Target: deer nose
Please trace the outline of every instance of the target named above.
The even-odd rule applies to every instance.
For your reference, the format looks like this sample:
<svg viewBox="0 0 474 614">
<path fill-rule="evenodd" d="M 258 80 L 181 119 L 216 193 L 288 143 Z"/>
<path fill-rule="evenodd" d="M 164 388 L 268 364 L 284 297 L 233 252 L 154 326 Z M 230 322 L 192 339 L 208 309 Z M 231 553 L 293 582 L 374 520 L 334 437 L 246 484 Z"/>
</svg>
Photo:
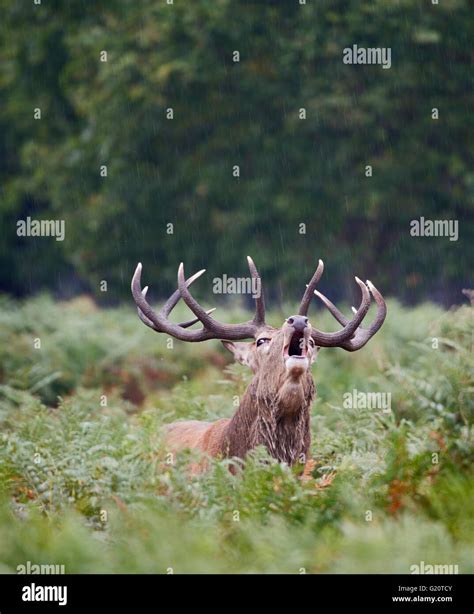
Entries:
<svg viewBox="0 0 474 614">
<path fill-rule="evenodd" d="M 297 332 L 303 332 L 308 325 L 308 318 L 305 316 L 298 315 L 294 315 L 286 319 L 288 324 L 292 326 Z"/>
</svg>

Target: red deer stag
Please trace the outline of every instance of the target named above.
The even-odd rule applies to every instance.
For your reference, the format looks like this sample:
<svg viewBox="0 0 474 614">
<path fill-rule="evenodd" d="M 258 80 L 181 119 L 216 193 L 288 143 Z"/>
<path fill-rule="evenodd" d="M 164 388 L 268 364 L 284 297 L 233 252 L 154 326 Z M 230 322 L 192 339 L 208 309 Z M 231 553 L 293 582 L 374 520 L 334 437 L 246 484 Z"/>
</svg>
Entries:
<svg viewBox="0 0 474 614">
<path fill-rule="evenodd" d="M 263 444 L 274 458 L 291 465 L 298 461 L 304 463 L 310 447 L 310 407 L 316 391 L 310 369 L 320 347 L 339 347 L 351 352 L 362 348 L 381 327 L 386 317 L 386 307 L 383 297 L 369 280 L 366 285 L 356 277 L 362 296 L 360 305 L 350 321 L 323 295 L 315 289 L 323 272 L 322 260 L 306 288 L 297 314 L 287 318 L 281 328 L 272 328 L 265 323 L 265 310 L 263 292 L 256 300 L 256 310 L 252 320 L 239 324 L 222 324 L 209 315 L 213 310 L 205 311 L 187 289 L 205 270 L 200 271 L 186 280 L 182 263 L 178 271 L 178 288 L 159 311 L 155 311 L 146 300 L 147 287 L 142 290 L 140 281 L 142 265 L 138 264 L 131 285 L 133 297 L 141 320 L 156 332 L 164 333 L 180 340 L 192 342 L 219 339 L 238 361 L 251 368 L 254 375 L 233 417 L 212 422 L 182 421 L 169 424 L 166 434 L 166 443 L 174 450 L 186 448 L 197 449 L 211 456 L 244 458 L 248 451 Z M 306 316 L 313 294 L 317 296 L 343 328 L 336 332 L 329 333 L 313 328 Z M 168 315 L 181 298 L 197 318 L 178 324 L 170 322 Z M 371 294 L 378 306 L 374 322 L 366 329 L 360 326 L 371 304 Z M 261 289 L 260 276 L 252 260 L 248 257 L 250 273 Z M 188 330 L 198 321 L 203 328 Z M 250 342 L 241 342 L 245 339 L 254 339 Z"/>
</svg>

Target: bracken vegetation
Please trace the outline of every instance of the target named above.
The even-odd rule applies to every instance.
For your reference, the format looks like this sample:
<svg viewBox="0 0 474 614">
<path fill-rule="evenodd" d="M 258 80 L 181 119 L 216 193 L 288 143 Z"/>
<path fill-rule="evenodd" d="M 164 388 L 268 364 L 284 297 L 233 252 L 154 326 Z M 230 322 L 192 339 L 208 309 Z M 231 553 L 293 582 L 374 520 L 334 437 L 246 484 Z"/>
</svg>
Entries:
<svg viewBox="0 0 474 614">
<path fill-rule="evenodd" d="M 291 469 L 273 462 L 263 449 L 258 449 L 236 476 L 227 471 L 230 461 L 212 461 L 209 472 L 191 478 L 185 470 L 190 458 L 181 456 L 171 465 L 160 442 L 160 425 L 181 418 L 213 419 L 230 415 L 250 376 L 242 366 L 230 365 L 220 344 L 212 342 L 196 345 L 177 342 L 168 350 L 166 340 L 149 332 L 129 309 L 98 310 L 87 298 L 58 304 L 43 296 L 20 304 L 3 299 L 0 312 L 0 562 L 1 572 L 15 572 L 19 563 L 64 564 L 67 572 L 225 572 L 323 573 L 328 572 L 410 573 L 411 564 L 457 564 L 461 573 L 473 573 L 474 518 L 473 439 L 474 390 L 472 341 L 473 329 L 472 309 L 467 306 L 446 311 L 428 304 L 410 310 L 389 302 L 390 318 L 369 346 L 355 355 L 338 350 L 321 350 L 314 369 L 318 394 L 312 413 L 312 463 Z M 344 394 L 354 390 L 391 393 L 391 411 L 344 407 Z M 330 328 L 328 313 L 311 318 Z M 226 319 L 240 319 L 242 314 L 228 313 Z M 276 312 L 271 317 L 276 324 L 283 318 Z"/>
</svg>

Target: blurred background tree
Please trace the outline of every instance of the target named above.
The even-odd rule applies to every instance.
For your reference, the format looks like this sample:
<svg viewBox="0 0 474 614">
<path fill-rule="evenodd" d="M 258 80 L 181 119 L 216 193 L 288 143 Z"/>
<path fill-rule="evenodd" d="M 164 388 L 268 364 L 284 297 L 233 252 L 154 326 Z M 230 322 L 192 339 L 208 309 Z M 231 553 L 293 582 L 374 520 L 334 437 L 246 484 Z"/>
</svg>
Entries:
<svg viewBox="0 0 474 614">
<path fill-rule="evenodd" d="M 327 263 L 323 288 L 335 298 L 351 298 L 353 274 L 374 280 L 383 291 L 410 303 L 432 298 L 445 304 L 462 301 L 461 288 L 469 285 L 473 262 L 473 196 L 474 192 L 471 69 L 472 61 L 473 19 L 466 0 L 444 0 L 437 5 L 414 0 L 322 0 L 306 2 L 206 0 L 168 4 L 164 0 L 44 1 L 40 6 L 15 0 L 1 0 L 0 155 L 1 290 L 20 296 L 47 288 L 62 297 L 86 290 L 99 295 L 99 280 L 108 280 L 108 302 L 128 297 L 130 277 L 138 260 L 144 263 L 147 282 L 161 295 L 175 288 L 177 265 L 183 259 L 188 273 L 204 266 L 213 275 L 246 275 L 245 256 L 251 253 L 263 273 L 267 291 L 276 299 L 298 295 L 321 256 Z M 29 215 L 36 219 L 64 219 L 67 239 L 62 243 L 50 238 L 25 239 L 16 236 L 16 221 Z M 343 49 L 353 45 L 392 48 L 392 68 L 343 64 Z M 410 237 L 410 220 L 421 218 L 459 220 L 459 239 Z M 34 120 L 34 108 L 41 108 L 42 120 Z M 439 108 L 439 119 L 432 120 L 432 108 Z M 366 165 L 372 166 L 372 177 L 366 177 Z"/>
</svg>

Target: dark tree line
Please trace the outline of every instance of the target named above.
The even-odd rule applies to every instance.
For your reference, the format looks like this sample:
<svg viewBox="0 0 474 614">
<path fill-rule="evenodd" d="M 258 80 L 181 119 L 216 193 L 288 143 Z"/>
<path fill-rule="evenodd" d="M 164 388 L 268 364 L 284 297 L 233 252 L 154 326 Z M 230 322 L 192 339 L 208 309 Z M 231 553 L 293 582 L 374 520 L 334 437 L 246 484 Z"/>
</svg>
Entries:
<svg viewBox="0 0 474 614">
<path fill-rule="evenodd" d="M 274 296 L 291 299 L 299 293 L 321 256 L 327 264 L 324 287 L 336 298 L 351 294 L 353 274 L 374 280 L 386 292 L 411 302 L 432 298 L 446 303 L 463 301 L 459 290 L 470 283 L 473 238 L 472 91 L 469 86 L 472 61 L 473 18 L 466 1 L 390 1 L 309 0 L 305 6 L 296 2 L 197 1 L 168 4 L 163 0 L 45 1 L 41 4 L 2 0 L 0 103 L 0 195 L 2 290 L 20 295 L 46 288 L 64 293 L 86 289 L 100 295 L 99 282 L 107 279 L 111 301 L 129 295 L 129 279 L 137 260 L 143 260 L 148 281 L 164 294 L 174 287 L 178 262 L 184 259 L 188 273 L 205 266 L 211 274 L 245 274 L 245 255 L 252 254 Z M 66 220 L 66 238 L 62 243 L 51 238 L 26 239 L 16 235 L 16 222 L 27 217 Z M 410 236 L 410 222 L 420 218 L 459 220 L 459 240 Z M 391 48 L 391 67 L 343 64 L 343 49 L 352 46 Z M 34 109 L 41 109 L 41 119 L 35 119 Z"/>
</svg>

